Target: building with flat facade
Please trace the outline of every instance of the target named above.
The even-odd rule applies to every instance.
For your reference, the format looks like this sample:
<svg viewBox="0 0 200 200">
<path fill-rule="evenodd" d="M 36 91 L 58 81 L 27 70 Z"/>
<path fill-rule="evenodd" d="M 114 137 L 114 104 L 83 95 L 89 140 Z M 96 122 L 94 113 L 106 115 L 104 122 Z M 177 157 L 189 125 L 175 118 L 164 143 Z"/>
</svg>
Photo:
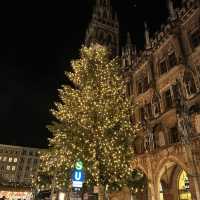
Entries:
<svg viewBox="0 0 200 200">
<path fill-rule="evenodd" d="M 135 152 L 135 156 L 133 160 L 133 170 L 139 171 L 146 179 L 144 186 L 135 190 L 134 195 L 136 200 L 200 200 L 200 89 L 200 0 L 182 0 L 182 4 L 180 8 L 174 8 L 173 0 L 168 0 L 169 17 L 167 25 L 162 25 L 160 31 L 150 36 L 149 31 L 145 23 L 145 49 L 138 53 L 134 44 L 132 44 L 130 35 L 128 33 L 127 44 L 123 47 L 119 48 L 119 25 L 116 14 L 114 18 L 109 0 L 97 0 L 96 4 L 90 25 L 86 35 L 86 43 L 88 46 L 90 42 L 96 42 L 110 47 L 115 54 L 120 56 L 122 61 L 122 65 L 127 83 L 127 87 L 128 95 L 133 99 L 133 103 L 138 105 L 135 114 L 131 118 L 133 125 L 140 122 L 143 128 L 136 135 L 133 145 Z M 113 199 L 124 199 L 117 194 Z"/>
<path fill-rule="evenodd" d="M 37 174 L 37 169 L 39 166 L 39 159 L 38 152 L 42 149 L 26 147 L 9 145 L 0 144 L 0 176 L 1 184 L 4 185 L 15 185 L 30 186 L 32 181 L 31 177 Z"/>
</svg>

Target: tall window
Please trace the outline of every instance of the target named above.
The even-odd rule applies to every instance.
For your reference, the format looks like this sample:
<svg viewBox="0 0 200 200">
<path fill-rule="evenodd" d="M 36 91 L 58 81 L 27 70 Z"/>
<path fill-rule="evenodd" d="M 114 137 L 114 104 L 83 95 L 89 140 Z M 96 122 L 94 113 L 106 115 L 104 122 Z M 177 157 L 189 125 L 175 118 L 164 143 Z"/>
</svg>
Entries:
<svg viewBox="0 0 200 200">
<path fill-rule="evenodd" d="M 152 116 L 152 104 L 150 103 L 146 105 L 146 107 L 147 113 L 149 118 L 152 118 L 153 114 Z"/>
<path fill-rule="evenodd" d="M 140 120 L 142 123 L 145 119 L 145 111 L 144 107 L 141 107 L 140 110 Z"/>
<path fill-rule="evenodd" d="M 173 53 L 169 55 L 168 60 L 169 64 L 168 68 L 170 68 L 168 70 L 174 67 L 177 63 L 177 59 L 174 51 Z"/>
<path fill-rule="evenodd" d="M 185 73 L 184 78 L 184 80 L 186 91 L 188 95 L 188 96 L 192 96 L 191 95 L 196 93 L 197 91 L 194 79 L 192 73 L 188 72 L 190 73 Z"/>
<path fill-rule="evenodd" d="M 160 104 L 159 99 L 155 94 L 152 100 L 152 113 L 154 117 L 158 117 L 160 112 Z"/>
<path fill-rule="evenodd" d="M 146 75 L 141 76 L 143 77 L 139 77 L 141 78 L 137 80 L 136 84 L 137 90 L 137 94 L 140 94 L 145 92 L 149 89 L 149 85 L 148 76 Z"/>
<path fill-rule="evenodd" d="M 173 144 L 179 142 L 179 134 L 177 128 L 178 127 L 174 127 L 170 129 L 170 144 Z"/>
<path fill-rule="evenodd" d="M 142 81 L 140 80 L 138 80 L 136 86 L 137 84 L 137 94 L 141 94 L 143 91 L 142 87 L 143 87 Z"/>
<path fill-rule="evenodd" d="M 133 115 L 130 117 L 131 124 L 134 125 L 135 125 L 136 121 L 135 116 L 135 114 L 131 114 Z"/>
<path fill-rule="evenodd" d="M 190 39 L 192 48 L 196 48 L 200 43 L 200 30 L 198 27 L 198 29 L 191 33 L 190 35 Z"/>
<path fill-rule="evenodd" d="M 147 91 L 149 88 L 149 84 L 148 77 L 146 74 L 143 78 L 143 92 Z"/>
<path fill-rule="evenodd" d="M 165 105 L 166 109 L 171 108 L 173 104 L 173 102 L 170 89 L 168 89 L 164 94 L 165 101 Z"/>
<path fill-rule="evenodd" d="M 167 65 L 166 60 L 163 60 L 160 64 L 160 75 L 161 75 L 167 72 Z"/>
<path fill-rule="evenodd" d="M 129 97 L 133 94 L 133 90 L 132 86 L 133 86 L 131 79 L 127 84 L 127 93 Z"/>
<path fill-rule="evenodd" d="M 176 65 L 177 65 L 177 58 L 175 52 L 172 53 L 167 56 L 166 57 L 165 59 L 160 62 L 160 75 L 161 75 L 167 72 L 171 69 Z"/>
</svg>

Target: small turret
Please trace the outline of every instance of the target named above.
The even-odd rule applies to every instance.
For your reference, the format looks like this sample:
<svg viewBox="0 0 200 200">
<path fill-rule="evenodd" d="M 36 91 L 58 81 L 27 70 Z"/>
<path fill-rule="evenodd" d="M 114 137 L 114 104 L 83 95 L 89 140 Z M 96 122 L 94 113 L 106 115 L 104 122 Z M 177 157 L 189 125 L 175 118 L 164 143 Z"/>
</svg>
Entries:
<svg viewBox="0 0 200 200">
<path fill-rule="evenodd" d="M 170 16 L 170 20 L 173 21 L 177 19 L 177 15 L 175 9 L 174 10 L 174 5 L 172 1 L 172 0 L 167 0 L 168 2 L 168 8 Z"/>
<path fill-rule="evenodd" d="M 145 23 L 144 21 L 145 33 L 145 49 L 148 50 L 152 47 L 151 46 L 149 32 L 147 25 L 146 21 Z"/>
<path fill-rule="evenodd" d="M 136 49 L 135 45 L 133 45 L 131 38 L 131 36 L 129 32 L 127 34 L 127 39 L 126 44 L 124 48 L 122 48 L 122 63 L 123 67 L 128 67 L 132 66 L 133 62 L 136 57 Z"/>
</svg>

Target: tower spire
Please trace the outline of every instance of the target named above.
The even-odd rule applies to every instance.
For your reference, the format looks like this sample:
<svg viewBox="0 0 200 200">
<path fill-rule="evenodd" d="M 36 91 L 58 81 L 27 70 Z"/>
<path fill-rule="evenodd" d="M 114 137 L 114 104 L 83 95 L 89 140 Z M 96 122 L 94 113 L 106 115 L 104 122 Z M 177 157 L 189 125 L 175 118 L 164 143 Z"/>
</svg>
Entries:
<svg viewBox="0 0 200 200">
<path fill-rule="evenodd" d="M 150 40 L 149 31 L 147 25 L 146 21 L 145 23 L 144 21 L 145 33 L 145 46 L 146 50 L 150 49 L 151 47 Z"/>
<path fill-rule="evenodd" d="M 85 39 L 85 45 L 88 46 L 92 43 L 98 43 L 105 46 L 109 47 L 111 50 L 113 55 L 118 55 L 119 53 L 119 24 L 116 15 L 114 16 L 112 11 L 112 7 L 110 3 L 110 0 L 96 0 L 96 4 L 94 7 L 92 18 L 88 28 Z"/>
<path fill-rule="evenodd" d="M 176 20 L 177 17 L 176 12 L 174 8 L 174 5 L 172 0 L 167 0 L 168 2 L 168 8 L 170 16 L 170 20 L 172 21 Z"/>
<path fill-rule="evenodd" d="M 133 44 L 132 46 L 132 42 L 131 37 L 129 32 L 127 32 L 127 39 L 126 46 L 130 48 L 132 48 Z"/>
<path fill-rule="evenodd" d="M 133 64 L 135 60 L 137 52 L 136 53 L 136 48 L 135 44 L 134 46 L 132 42 L 130 33 L 128 31 L 127 35 L 127 39 L 126 44 L 124 48 L 122 48 L 122 66 L 125 67 L 131 67 Z"/>
</svg>

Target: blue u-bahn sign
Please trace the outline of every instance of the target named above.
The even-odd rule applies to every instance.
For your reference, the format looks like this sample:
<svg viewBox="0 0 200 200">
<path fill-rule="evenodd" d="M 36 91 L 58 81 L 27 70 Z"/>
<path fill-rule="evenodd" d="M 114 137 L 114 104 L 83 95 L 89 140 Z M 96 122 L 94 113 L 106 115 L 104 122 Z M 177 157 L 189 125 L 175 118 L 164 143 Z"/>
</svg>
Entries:
<svg viewBox="0 0 200 200">
<path fill-rule="evenodd" d="M 85 179 L 85 174 L 83 170 L 83 165 L 81 161 L 77 161 L 75 165 L 75 168 L 72 174 L 71 180 L 72 178 L 72 183 L 73 187 L 81 188 L 83 185 L 83 183 Z"/>
</svg>

